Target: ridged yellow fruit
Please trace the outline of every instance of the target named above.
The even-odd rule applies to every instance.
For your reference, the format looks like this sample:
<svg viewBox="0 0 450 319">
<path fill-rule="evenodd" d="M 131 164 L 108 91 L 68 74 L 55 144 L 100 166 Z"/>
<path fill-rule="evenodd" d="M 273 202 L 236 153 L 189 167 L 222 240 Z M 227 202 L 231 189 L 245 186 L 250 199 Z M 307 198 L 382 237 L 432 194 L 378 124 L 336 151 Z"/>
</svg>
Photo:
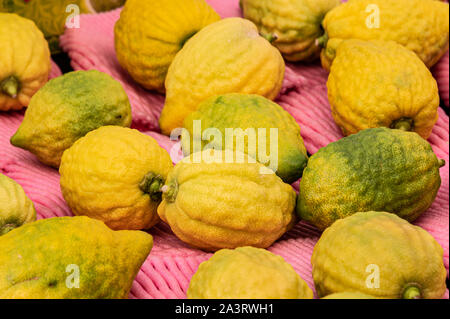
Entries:
<svg viewBox="0 0 450 319">
<path fill-rule="evenodd" d="M 204 27 L 216 21 L 220 20 L 220 16 L 203 0 L 154 0 L 150 1 L 136 0 L 127 0 L 121 13 L 120 18 L 115 25 L 115 45 L 118 61 L 129 73 L 133 79 L 145 88 L 165 92 L 164 84 L 168 68 L 175 56 L 192 36 Z"/>
<path fill-rule="evenodd" d="M 264 249 L 251 247 L 241 247 L 233 250 L 223 249 L 217 252 L 208 260 L 202 263 L 192 278 L 186 296 L 190 299 L 313 299 L 313 293 L 306 283 L 282 257 L 274 254 Z"/>
<path fill-rule="evenodd" d="M 211 96 L 229 93 L 240 93 L 261 95 L 270 99 L 274 99 L 281 89 L 284 76 L 285 64 L 280 52 L 265 39 L 259 35 L 257 28 L 252 22 L 241 18 L 227 18 L 206 27 L 190 39 L 177 55 L 169 68 L 166 81 L 166 101 L 159 122 L 161 131 L 168 136 L 175 128 L 181 128 L 187 115 L 198 109 L 199 104 Z"/>
<path fill-rule="evenodd" d="M 274 172 L 247 155 L 229 150 L 221 151 L 207 150 L 202 152 L 195 153 L 179 162 L 170 173 L 163 189 L 163 200 L 158 209 L 158 213 L 161 219 L 170 225 L 172 230 L 178 238 L 194 247 L 210 251 L 214 251 L 224 248 L 234 248 L 242 246 L 252 246 L 265 248 L 269 246 L 291 228 L 296 220 L 294 212 L 296 193 L 290 185 L 284 183 Z"/>
<path fill-rule="evenodd" d="M 449 4 L 444 2 L 432 0 L 351 0 L 327 12 L 322 24 L 326 34 L 319 41 L 324 47 L 321 54 L 322 64 L 328 70 L 335 56 L 336 50 L 342 40 L 349 39 L 394 41 L 415 52 L 428 67 L 433 66 L 447 51 L 449 44 Z"/>
<path fill-rule="evenodd" d="M 161 200 L 161 194 L 160 189 L 163 185 L 169 171 L 172 167 L 172 162 L 168 153 L 158 145 L 154 139 L 136 130 L 117 126 L 103 126 L 75 142 L 73 146 L 64 152 L 59 170 L 61 175 L 60 183 L 63 197 L 75 215 L 84 215 L 104 221 L 106 225 L 115 230 L 126 229 L 134 230 L 150 228 L 159 221 L 156 211 L 157 207 Z"/>
<path fill-rule="evenodd" d="M 0 236 L 5 234 L 15 228 L 19 227 L 24 224 L 34 221 L 36 218 L 36 214 L 34 206 L 31 200 L 27 196 L 21 186 L 13 180 L 6 176 L 0 173 Z"/>
<path fill-rule="evenodd" d="M 360 292 L 377 298 L 400 299 L 434 299 L 441 298 L 446 290 L 446 280 L 447 274 L 443 261 L 443 249 L 430 234 L 421 228 L 413 225 L 393 214 L 382 212 L 361 212 L 336 222 L 322 234 L 314 249 L 311 261 L 313 268 L 313 277 L 317 293 L 319 297 L 339 292 Z"/>
<path fill-rule="evenodd" d="M 21 17 L 15 14 L 7 13 L 0 13 L 0 111 L 17 110 L 21 109 L 29 104 L 31 98 L 47 81 L 51 67 L 49 47 L 42 33 L 36 26 L 33 21 Z"/>
<path fill-rule="evenodd" d="M 262 34 L 266 36 L 274 36 L 275 40 L 272 42 L 281 52 L 286 60 L 291 61 L 308 61 L 316 59 L 320 56 L 321 48 L 317 41 L 324 33 L 321 24 L 326 13 L 341 3 L 341 0 L 241 0 L 240 2 L 244 17 L 255 23 Z"/>
<path fill-rule="evenodd" d="M 0 238 L 0 299 L 118 299 L 127 298 L 134 279 L 143 263 L 152 249 L 153 239 L 151 235 L 140 231 L 112 231 L 100 221 L 86 217 L 56 217 L 33 222 L 13 230 Z"/>
<path fill-rule="evenodd" d="M 432 129 L 438 118 L 439 97 L 438 86 L 430 71 L 413 52 L 394 42 L 350 40 L 346 40 L 337 48 L 335 57 L 327 83 L 329 100 L 333 117 L 337 124 L 341 128 L 344 135 L 350 135 L 364 129 L 378 127 L 387 127 L 416 132 L 425 139 L 430 136 Z"/>
<path fill-rule="evenodd" d="M 336 293 L 325 296 L 327 297 L 320 298 L 323 299 L 377 299 L 373 297 L 362 293 L 356 292 L 339 292 L 341 293 Z"/>
<path fill-rule="evenodd" d="M 33 96 L 27 109 L 23 120 L 17 131 L 11 138 L 11 144 L 27 150 L 36 155 L 41 162 L 52 167 L 58 168 L 64 151 L 70 147 L 74 142 L 96 128 L 106 125 L 116 125 L 129 127 L 132 121 L 131 106 L 127 95 L 120 83 L 107 74 L 95 70 L 70 72 L 49 81 Z"/>
</svg>

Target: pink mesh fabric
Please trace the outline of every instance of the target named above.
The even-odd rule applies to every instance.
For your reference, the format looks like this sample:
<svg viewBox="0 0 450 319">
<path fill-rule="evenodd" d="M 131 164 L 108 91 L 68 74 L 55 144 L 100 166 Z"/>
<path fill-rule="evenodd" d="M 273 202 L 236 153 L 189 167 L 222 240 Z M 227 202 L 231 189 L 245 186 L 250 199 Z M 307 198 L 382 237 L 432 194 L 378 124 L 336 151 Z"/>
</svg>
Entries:
<svg viewBox="0 0 450 319">
<path fill-rule="evenodd" d="M 171 152 L 175 142 L 158 133 L 158 118 L 164 102 L 164 96 L 147 91 L 138 86 L 119 65 L 115 57 L 113 42 L 113 26 L 120 14 L 120 9 L 112 12 L 96 15 L 81 15 L 81 29 L 69 29 L 61 38 L 62 47 L 69 54 L 73 68 L 77 70 L 97 69 L 111 75 L 122 83 L 131 101 L 133 114 L 133 127 L 155 138 L 162 147 Z M 176 238 L 166 224 L 161 223 L 149 231 L 154 237 L 154 248 L 142 267 L 133 284 L 129 298 L 185 298 L 190 279 L 197 269 L 199 264 L 209 258 L 211 254 L 191 248 Z M 318 65 L 287 65 L 283 89 L 277 100 L 299 123 L 307 149 L 312 153 L 343 136 L 332 118 L 326 93 L 326 85 L 327 73 Z M 23 112 L 0 113 L 0 170 L 21 184 L 36 206 L 38 218 L 72 215 L 62 197 L 59 186 L 59 176 L 58 172 L 39 163 L 33 155 L 10 145 L 9 138 L 15 132 L 23 117 Z M 314 289 L 310 259 L 313 248 L 321 233 L 305 222 L 301 222 L 268 249 L 281 256 L 290 263 L 301 277 Z M 431 208 L 414 223 L 428 230 L 444 249 L 444 264 L 448 271 L 449 263 L 449 179 L 448 166 L 441 169 L 442 184 L 437 197 Z M 439 109 L 439 120 L 434 129 L 429 141 L 438 157 L 449 161 L 449 119 L 442 109 Z M 236 16 L 241 15 L 237 0 L 208 0 L 222 17 Z M 444 77 L 440 70 L 446 66 L 447 70 L 446 80 L 448 86 L 448 55 L 434 70 L 436 77 Z M 173 159 L 176 163 L 180 158 L 180 154 L 174 153 Z M 51 76 L 56 76 L 60 74 L 55 68 Z M 298 182 L 293 186 L 298 190 Z"/>
</svg>

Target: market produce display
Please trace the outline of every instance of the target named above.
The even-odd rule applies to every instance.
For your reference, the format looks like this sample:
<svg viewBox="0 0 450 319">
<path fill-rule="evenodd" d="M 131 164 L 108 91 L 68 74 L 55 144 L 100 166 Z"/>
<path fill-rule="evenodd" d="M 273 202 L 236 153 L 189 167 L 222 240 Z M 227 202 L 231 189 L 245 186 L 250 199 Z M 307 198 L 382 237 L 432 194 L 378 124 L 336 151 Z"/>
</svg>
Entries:
<svg viewBox="0 0 450 319">
<path fill-rule="evenodd" d="M 0 298 L 68 298 L 313 299 L 448 299 L 446 280 L 448 272 L 448 117 L 439 105 L 446 103 L 445 72 L 448 68 L 448 2 L 433 0 L 363 0 L 337 1 L 277 0 L 271 1 L 231 0 L 79 1 L 83 12 L 98 12 L 126 4 L 110 13 L 81 15 L 79 29 L 67 26 L 60 40 L 39 22 L 48 12 L 27 17 L 18 7 L 45 9 L 40 0 L 0 2 L 0 33 L 0 87 Z M 51 59 L 47 40 L 67 51 L 75 71 L 61 75 Z M 60 1 L 51 14 L 69 15 Z"/>
</svg>

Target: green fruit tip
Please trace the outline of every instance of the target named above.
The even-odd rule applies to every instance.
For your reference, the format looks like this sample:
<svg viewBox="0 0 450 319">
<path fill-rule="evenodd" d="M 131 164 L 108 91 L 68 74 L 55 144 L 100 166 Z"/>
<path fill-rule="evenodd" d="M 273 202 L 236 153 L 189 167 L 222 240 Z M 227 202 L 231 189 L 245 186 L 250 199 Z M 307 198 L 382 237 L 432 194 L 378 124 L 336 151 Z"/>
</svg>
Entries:
<svg viewBox="0 0 450 319">
<path fill-rule="evenodd" d="M 403 299 L 421 299 L 421 293 L 419 288 L 415 286 L 410 286 L 406 288 L 403 293 Z"/>
<path fill-rule="evenodd" d="M 164 184 L 164 179 L 158 174 L 152 173 L 154 172 L 148 172 L 144 177 L 139 184 L 139 187 L 141 191 L 147 194 L 149 194 L 151 199 L 156 202 L 161 201 L 162 192 L 161 189 Z"/>
<path fill-rule="evenodd" d="M 174 202 L 176 198 L 178 191 L 178 185 L 175 183 L 177 182 L 172 182 L 171 184 L 165 185 L 161 188 L 161 190 L 164 195 L 165 200 L 166 200 L 169 202 Z"/>
<path fill-rule="evenodd" d="M 262 37 L 266 39 L 266 40 L 272 44 L 273 43 L 278 39 L 278 36 L 275 34 L 260 34 Z"/>
<path fill-rule="evenodd" d="M 402 118 L 398 120 L 393 122 L 390 128 L 397 129 L 404 131 L 412 131 L 413 129 L 413 120 L 409 118 Z"/>
<path fill-rule="evenodd" d="M 326 32 L 322 35 L 322 36 L 316 39 L 316 45 L 322 48 L 325 48 L 327 46 L 328 38 L 329 40 L 328 35 Z"/>
<path fill-rule="evenodd" d="M 10 76 L 0 82 L 0 92 L 1 92 L 9 96 L 14 99 L 15 98 L 16 98 L 19 91 L 19 82 L 16 77 L 12 76 Z"/>
<path fill-rule="evenodd" d="M 5 234 L 16 228 L 17 226 L 13 224 L 6 224 L 0 227 L 0 236 Z"/>
<path fill-rule="evenodd" d="M 440 168 L 445 166 L 446 164 L 445 160 L 443 159 L 438 159 L 438 163 Z"/>
<path fill-rule="evenodd" d="M 19 132 L 17 131 L 10 139 L 10 143 L 14 146 L 21 148 L 23 148 L 23 140 L 20 136 Z"/>
</svg>

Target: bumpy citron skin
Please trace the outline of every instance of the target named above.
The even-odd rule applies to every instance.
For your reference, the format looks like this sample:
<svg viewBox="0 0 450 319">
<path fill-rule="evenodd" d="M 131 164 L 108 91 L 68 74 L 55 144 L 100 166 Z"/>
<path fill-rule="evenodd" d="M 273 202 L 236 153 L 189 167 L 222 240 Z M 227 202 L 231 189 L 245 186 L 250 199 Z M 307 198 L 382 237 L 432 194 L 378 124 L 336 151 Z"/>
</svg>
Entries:
<svg viewBox="0 0 450 319">
<path fill-rule="evenodd" d="M 167 179 L 161 204 L 158 208 L 158 213 L 161 219 L 170 225 L 172 230 L 178 238 L 194 247 L 209 251 L 214 251 L 224 248 L 234 248 L 242 246 L 252 246 L 265 248 L 269 246 L 291 228 L 296 221 L 294 211 L 296 193 L 290 185 L 286 184 L 268 168 L 242 153 L 229 150 L 221 151 L 209 150 L 195 153 L 179 162 L 170 173 Z"/>
<path fill-rule="evenodd" d="M 443 161 L 438 159 L 432 150 L 431 146 L 416 133 L 384 128 L 376 128 L 364 130 L 358 133 L 329 144 L 310 157 L 308 164 L 303 173 L 297 205 L 297 213 L 303 219 L 308 221 L 323 230 L 339 219 L 344 218 L 358 212 L 375 210 L 394 213 L 409 221 L 413 221 L 430 207 L 435 198 L 441 183 L 439 168 L 443 165 Z"/>
<path fill-rule="evenodd" d="M 87 217 L 56 217 L 27 224 L 0 237 L 0 298 L 15 299 L 116 299 L 127 298 L 133 281 L 142 264 L 149 254 L 153 244 L 152 236 L 144 232 L 136 231 L 112 231 L 101 222 Z M 79 274 L 79 280 L 75 279 Z"/>
<path fill-rule="evenodd" d="M 107 74 L 94 70 L 88 71 L 77 71 L 68 73 L 60 77 L 51 80 L 34 95 L 27 110 L 23 121 L 17 131 L 11 138 L 11 143 L 16 146 L 27 150 L 36 155 L 41 162 L 52 167 L 58 168 L 64 151 L 70 147 L 74 142 L 96 128 L 106 125 L 116 125 L 130 127 L 132 118 L 130 102 L 126 93 L 120 83 Z"/>
<path fill-rule="evenodd" d="M 335 56 L 335 51 L 342 40 L 349 39 L 394 41 L 415 52 L 428 67 L 433 66 L 447 51 L 449 44 L 449 4 L 444 2 L 431 0 L 353 0 L 342 4 L 327 13 L 323 22 L 323 27 L 325 31 L 324 48 L 321 54 L 322 64 L 328 70 Z M 379 26 L 375 18 L 379 13 Z"/>
<path fill-rule="evenodd" d="M 280 50 L 286 60 L 291 61 L 310 61 L 320 57 L 321 47 L 317 40 L 322 36 L 324 32 L 321 26 L 322 21 L 326 13 L 340 4 L 340 0 L 241 0 L 240 2 L 244 17 L 255 23 L 260 31 L 264 35 L 276 35 L 276 40 L 271 43 Z"/>
<path fill-rule="evenodd" d="M 430 136 L 432 129 L 438 118 L 439 96 L 438 86 L 430 71 L 413 52 L 394 42 L 350 40 L 342 41 L 336 51 L 336 56 L 327 83 L 329 97 L 333 118 L 346 136 L 367 128 L 380 127 L 388 127 L 402 129 L 416 132 L 421 136 L 426 139 Z"/>
<path fill-rule="evenodd" d="M 19 227 L 24 224 L 34 221 L 36 218 L 36 214 L 34 206 L 31 200 L 27 196 L 21 186 L 13 180 L 6 176 L 0 173 L 0 236 L 5 234 L 15 228 Z"/>
<path fill-rule="evenodd" d="M 207 26 L 189 40 L 170 65 L 166 80 L 166 101 L 159 122 L 161 131 L 168 136 L 175 128 L 181 128 L 187 115 L 198 109 L 199 104 L 211 96 L 229 93 L 257 94 L 273 100 L 281 90 L 285 67 L 284 61 L 279 51 L 265 39 L 259 35 L 257 28 L 252 22 L 241 18 L 228 18 Z"/>
<path fill-rule="evenodd" d="M 446 270 L 443 263 L 443 249 L 430 234 L 421 228 L 413 225 L 393 214 L 382 212 L 361 212 L 338 221 L 324 232 L 314 248 L 311 261 L 313 268 L 313 277 L 317 293 L 319 297 L 339 292 L 358 292 L 378 298 L 397 299 L 407 298 L 434 299 L 441 298 L 446 290 Z"/>
<path fill-rule="evenodd" d="M 111 10 L 124 4 L 126 0 L 35 0 L 31 1 L 17 0 L 8 0 L 6 1 L 0 1 L 0 12 L 7 12 L 14 13 L 34 21 L 38 27 L 43 33 L 49 44 L 52 54 L 60 52 L 59 41 L 59 36 L 64 33 L 67 20 L 72 21 L 71 19 L 78 13 L 93 13 Z M 75 11 L 75 7 L 69 5 L 74 5 L 78 6 L 79 12 Z"/>
<path fill-rule="evenodd" d="M 61 177 L 60 181 L 62 193 L 64 198 L 75 215 L 84 215 L 104 221 L 106 225 L 115 230 L 126 229 L 134 230 L 150 228 L 159 221 L 156 211 L 157 207 L 161 200 L 160 189 L 163 185 L 169 171 L 172 167 L 172 162 L 168 153 L 158 145 L 154 139 L 136 130 L 115 126 L 105 126 L 89 133 L 64 152 L 59 170 Z"/>
<path fill-rule="evenodd" d="M 187 40 L 207 25 L 220 20 L 220 16 L 203 0 L 185 0 L 181 1 L 175 0 L 153 1 L 127 0 L 120 17 L 115 26 L 115 45 L 118 61 L 129 73 L 133 79 L 145 88 L 165 92 L 164 83 L 168 69 L 175 56 L 182 48 Z"/>
<path fill-rule="evenodd" d="M 49 47 L 42 33 L 32 21 L 10 13 L 0 13 L 0 111 L 17 110 L 21 109 L 29 104 L 31 97 L 47 82 L 51 67 Z"/>
<path fill-rule="evenodd" d="M 255 95 L 231 93 L 212 97 L 201 103 L 198 110 L 190 114 L 184 121 L 184 126 L 190 134 L 186 137 L 182 136 L 182 145 L 185 156 L 191 154 L 194 149 L 194 141 L 204 149 L 206 145 L 219 149 L 229 148 L 236 149 L 239 139 L 238 130 L 232 144 L 227 145 L 227 133 L 230 129 L 237 130 L 241 129 L 243 134 L 248 133 L 247 138 L 243 138 L 243 147 L 240 151 L 245 152 L 267 166 L 270 161 L 264 157 L 271 152 L 278 152 L 276 173 L 285 183 L 292 183 L 299 179 L 307 162 L 307 152 L 300 134 L 300 128 L 292 116 L 277 104 L 261 96 Z M 209 129 L 216 129 L 220 131 L 221 137 L 202 140 L 202 134 Z M 265 151 L 259 151 L 258 141 L 263 141 L 264 136 L 266 142 Z M 271 138 L 270 129 L 277 129 L 277 140 Z M 201 132 L 194 132 L 194 123 L 201 123 Z M 262 128 L 266 130 L 264 134 Z"/>
<path fill-rule="evenodd" d="M 202 263 L 192 278 L 186 296 L 190 299 L 313 299 L 313 293 L 306 283 L 282 257 L 274 254 L 264 249 L 251 247 L 240 247 L 233 250 L 225 249 L 218 251 L 208 260 Z"/>
<path fill-rule="evenodd" d="M 357 292 L 341 292 L 337 293 L 334 293 L 326 296 L 320 299 L 377 299 L 372 296 Z"/>
</svg>

